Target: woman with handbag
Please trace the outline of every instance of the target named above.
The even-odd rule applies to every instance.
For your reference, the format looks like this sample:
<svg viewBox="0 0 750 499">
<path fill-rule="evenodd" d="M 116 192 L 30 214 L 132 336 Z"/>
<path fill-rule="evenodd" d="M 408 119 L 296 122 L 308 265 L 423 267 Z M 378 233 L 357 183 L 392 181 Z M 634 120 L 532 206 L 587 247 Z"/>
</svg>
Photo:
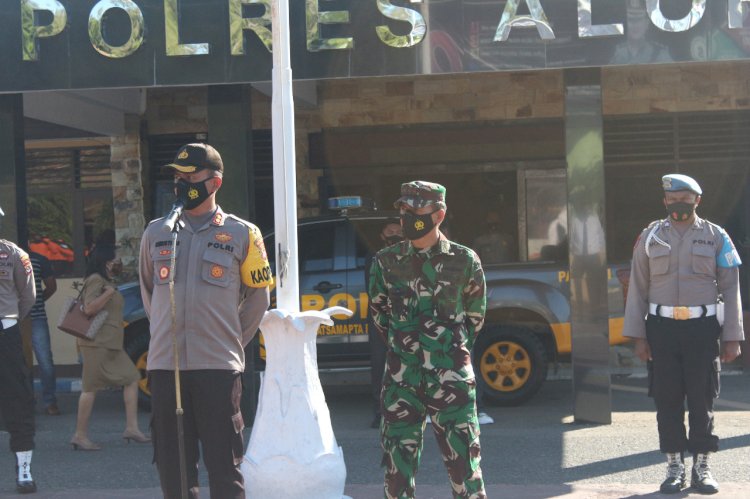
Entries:
<svg viewBox="0 0 750 499">
<path fill-rule="evenodd" d="M 132 440 L 141 443 L 151 442 L 139 429 L 137 415 L 137 384 L 140 376 L 133 363 L 123 349 L 123 310 L 124 300 L 112 281 L 122 271 L 122 264 L 116 253 L 115 245 L 97 245 L 90 255 L 82 293 L 83 310 L 87 316 L 93 316 L 103 310 L 107 310 L 107 318 L 92 340 L 79 338 L 77 342 L 83 363 L 82 390 L 79 400 L 76 430 L 70 442 L 74 450 L 98 450 L 102 448 L 88 438 L 88 425 L 97 391 L 109 386 L 124 386 L 123 394 L 126 416 L 126 425 L 123 437 L 128 443 Z"/>
</svg>

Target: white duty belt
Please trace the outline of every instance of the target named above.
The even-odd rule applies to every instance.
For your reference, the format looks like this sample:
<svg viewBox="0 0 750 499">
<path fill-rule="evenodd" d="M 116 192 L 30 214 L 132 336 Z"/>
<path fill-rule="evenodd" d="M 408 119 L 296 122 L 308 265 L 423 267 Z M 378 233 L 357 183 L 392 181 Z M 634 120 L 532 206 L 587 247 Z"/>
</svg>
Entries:
<svg viewBox="0 0 750 499">
<path fill-rule="evenodd" d="M 0 319 L 2 323 L 3 329 L 8 329 L 12 327 L 17 324 L 17 319 L 5 318 Z"/>
<path fill-rule="evenodd" d="M 711 316 L 715 316 L 717 308 L 716 304 L 712 304 L 700 306 L 668 306 L 651 303 L 649 305 L 649 314 L 677 320 L 685 320 Z"/>
</svg>

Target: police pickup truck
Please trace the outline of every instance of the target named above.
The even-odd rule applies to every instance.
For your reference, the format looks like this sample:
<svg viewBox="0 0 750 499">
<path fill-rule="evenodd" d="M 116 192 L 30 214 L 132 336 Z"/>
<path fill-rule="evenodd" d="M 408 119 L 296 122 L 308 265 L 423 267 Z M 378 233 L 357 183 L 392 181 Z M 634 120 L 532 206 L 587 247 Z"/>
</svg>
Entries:
<svg viewBox="0 0 750 499">
<path fill-rule="evenodd" d="M 570 290 L 567 266 L 555 262 L 536 261 L 525 263 L 484 265 L 487 287 L 487 310 L 485 324 L 474 345 L 474 361 L 478 382 L 484 384 L 486 401 L 497 405 L 517 405 L 526 401 L 538 391 L 547 376 L 548 367 L 571 353 Z M 344 306 L 355 313 L 349 318 L 334 315 L 335 323 L 331 326 L 321 325 L 318 334 L 318 365 L 321 370 L 353 371 L 369 369 L 368 318 L 368 295 L 365 285 L 365 267 L 369 257 L 383 245 L 378 236 L 389 215 L 376 212 L 351 213 L 355 210 L 343 210 L 341 215 L 301 220 L 298 226 L 300 304 L 303 310 L 319 310 L 336 305 Z M 149 392 L 145 375 L 149 334 L 137 282 L 119 287 L 125 298 L 125 348 L 144 377 L 140 384 L 142 401 L 147 401 Z M 609 326 L 610 344 L 619 344 L 626 340 L 621 336 L 624 305 L 624 281 L 630 270 L 624 265 L 610 267 L 608 274 Z M 253 342 L 253 352 L 256 369 L 263 369 L 265 356 L 261 342 Z M 272 233 L 265 237 L 269 261 L 274 262 Z M 337 203 L 347 208 L 357 204 L 357 200 L 339 198 Z"/>
</svg>

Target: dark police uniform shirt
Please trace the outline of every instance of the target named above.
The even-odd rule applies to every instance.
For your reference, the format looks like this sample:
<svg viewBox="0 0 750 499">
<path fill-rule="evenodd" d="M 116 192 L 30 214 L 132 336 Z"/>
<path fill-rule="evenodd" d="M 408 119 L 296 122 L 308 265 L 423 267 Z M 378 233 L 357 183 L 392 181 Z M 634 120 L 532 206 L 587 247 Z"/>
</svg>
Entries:
<svg viewBox="0 0 750 499">
<path fill-rule="evenodd" d="M 29 256 L 15 244 L 0 238 L 0 319 L 10 319 L 21 320 L 28 314 L 36 299 L 36 291 L 32 266 Z"/>
<path fill-rule="evenodd" d="M 244 371 L 244 347 L 253 337 L 268 305 L 268 288 L 274 283 L 260 230 L 253 224 L 218 209 L 208 222 L 195 229 L 189 224 L 183 224 L 177 238 L 175 280 L 176 326 L 180 370 L 217 369 Z M 145 310 L 150 319 L 151 335 L 148 364 L 149 370 L 174 370 L 170 295 L 169 288 L 172 247 L 172 234 L 162 231 L 163 218 L 152 221 L 142 237 L 139 262 L 141 289 Z"/>
<path fill-rule="evenodd" d="M 728 234 L 719 226 L 696 216 L 693 224 L 682 237 L 668 219 L 653 222 L 640 235 L 634 248 L 623 330 L 624 337 L 646 338 L 645 319 L 650 303 L 669 306 L 695 306 L 715 304 L 720 292 L 724 300 L 725 306 L 722 341 L 740 341 L 744 339 L 739 284 L 739 272 L 740 258 Z"/>
</svg>

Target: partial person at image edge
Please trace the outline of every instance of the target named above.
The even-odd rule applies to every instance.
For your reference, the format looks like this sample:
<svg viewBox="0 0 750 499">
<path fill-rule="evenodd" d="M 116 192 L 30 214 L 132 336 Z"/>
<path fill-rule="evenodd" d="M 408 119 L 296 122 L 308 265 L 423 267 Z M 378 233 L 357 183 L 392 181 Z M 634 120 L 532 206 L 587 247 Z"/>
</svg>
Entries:
<svg viewBox="0 0 750 499">
<path fill-rule="evenodd" d="M 34 398 L 31 374 L 22 350 L 22 341 L 19 322 L 28 315 L 36 299 L 36 291 L 32 264 L 28 254 L 15 244 L 4 239 L 0 239 L 0 410 L 7 430 L 10 436 L 9 442 L 10 450 L 15 456 L 16 489 L 21 494 L 37 492 L 37 486 L 31 474 L 31 464 L 35 438 Z M 0 228 L 5 214 L 0 207 Z"/>
</svg>

